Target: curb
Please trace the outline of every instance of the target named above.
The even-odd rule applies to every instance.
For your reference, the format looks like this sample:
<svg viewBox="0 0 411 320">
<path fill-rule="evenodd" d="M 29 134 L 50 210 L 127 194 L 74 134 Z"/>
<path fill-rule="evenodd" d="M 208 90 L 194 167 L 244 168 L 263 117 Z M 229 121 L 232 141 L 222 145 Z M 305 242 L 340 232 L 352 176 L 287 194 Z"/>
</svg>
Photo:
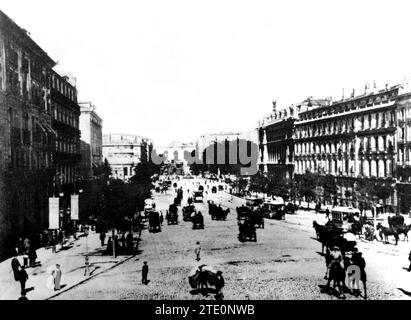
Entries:
<svg viewBox="0 0 411 320">
<path fill-rule="evenodd" d="M 65 288 L 57 293 L 54 294 L 44 299 L 45 300 L 49 300 L 62 294 L 86 282 L 101 274 L 114 268 L 135 257 L 137 255 L 133 255 L 133 256 L 128 257 L 116 263 L 112 266 L 106 269 L 94 274 L 93 275 L 78 282 L 69 287 Z"/>
<path fill-rule="evenodd" d="M 96 273 L 66 288 L 44 299 L 45 300 L 49 300 L 58 296 L 82 284 L 94 278 L 95 277 L 113 269 L 118 266 L 128 261 L 137 256 L 137 254 L 134 254 L 120 261 L 119 261 L 112 266 L 106 269 Z M 141 232 L 142 230 L 139 231 L 139 236 L 137 241 L 138 245 L 141 239 Z"/>
</svg>

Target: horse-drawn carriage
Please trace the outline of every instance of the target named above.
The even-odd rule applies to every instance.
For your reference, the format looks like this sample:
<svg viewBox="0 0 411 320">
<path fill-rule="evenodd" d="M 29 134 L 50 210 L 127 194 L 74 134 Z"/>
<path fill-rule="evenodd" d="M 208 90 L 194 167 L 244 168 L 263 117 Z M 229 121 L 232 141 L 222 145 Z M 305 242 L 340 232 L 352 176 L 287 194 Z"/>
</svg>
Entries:
<svg viewBox="0 0 411 320">
<path fill-rule="evenodd" d="M 175 204 L 171 204 L 169 207 L 169 209 L 166 216 L 167 222 L 168 225 L 173 224 L 178 224 L 178 209 L 176 205 Z"/>
<path fill-rule="evenodd" d="M 209 202 L 209 213 L 211 216 L 212 220 L 226 220 L 227 216 L 230 211 L 230 209 L 228 208 L 224 210 L 221 206 L 217 206 L 214 202 Z"/>
<path fill-rule="evenodd" d="M 247 218 L 244 220 L 239 221 L 239 240 L 242 242 L 249 240 L 247 241 L 252 241 L 256 242 L 257 241 L 256 228 L 253 222 L 252 222 L 250 218 Z"/>
<path fill-rule="evenodd" d="M 151 211 L 148 216 L 149 224 L 149 232 L 161 232 L 161 220 L 159 212 L 155 211 Z"/>
<path fill-rule="evenodd" d="M 173 205 L 180 206 L 181 204 L 181 198 L 177 197 L 175 197 L 173 203 L 175 204 Z"/>
<path fill-rule="evenodd" d="M 254 225 L 252 226 L 256 226 L 259 228 L 264 228 L 264 218 L 263 213 L 260 208 L 258 208 L 254 210 L 249 207 L 242 205 L 244 206 L 238 207 L 236 208 L 237 212 L 237 217 L 239 226 L 243 221 L 248 219 Z"/>
<path fill-rule="evenodd" d="M 147 221 L 148 218 L 150 213 L 155 211 L 156 206 L 154 200 L 150 198 L 149 198 L 145 200 L 144 210 L 143 215 L 140 216 L 142 221 Z"/>
<path fill-rule="evenodd" d="M 191 220 L 193 224 L 193 229 L 204 229 L 204 218 L 201 213 L 202 212 L 196 212 L 193 216 L 192 214 Z"/>
<path fill-rule="evenodd" d="M 404 234 L 404 240 L 409 238 L 408 237 L 408 233 L 411 229 L 411 225 L 407 226 L 404 222 L 405 220 L 403 216 L 399 214 L 387 218 L 388 222 L 388 228 L 387 226 L 383 226 L 380 221 L 377 225 L 377 230 L 379 230 L 379 235 L 382 241 L 383 239 L 385 243 L 389 243 L 388 238 L 390 236 L 394 236 L 395 241 L 395 245 L 397 245 L 399 238 L 399 234 Z"/>
<path fill-rule="evenodd" d="M 329 249 L 333 247 L 338 247 L 341 251 L 344 256 L 348 252 L 353 252 L 356 245 L 356 241 L 346 239 L 344 236 L 344 231 L 333 223 L 329 222 L 325 225 L 321 225 L 314 221 L 313 226 L 316 232 L 317 240 L 321 241 L 322 247 L 322 253 L 324 253 L 324 247 Z"/>
<path fill-rule="evenodd" d="M 192 216 L 196 211 L 195 206 L 193 205 L 188 205 L 182 208 L 183 215 L 183 220 L 186 221 L 191 221 Z"/>
<path fill-rule="evenodd" d="M 284 220 L 286 211 L 285 209 L 285 205 L 282 203 L 274 202 L 270 202 L 268 201 L 263 203 L 262 208 L 258 211 L 261 211 L 263 216 L 266 218 L 271 219 Z"/>
<path fill-rule="evenodd" d="M 288 202 L 285 206 L 285 213 L 288 214 L 295 214 L 295 213 L 298 209 L 298 205 L 291 202 Z"/>
<path fill-rule="evenodd" d="M 193 201 L 196 202 L 203 202 L 203 192 L 201 191 L 194 191 L 193 194 Z"/>
<path fill-rule="evenodd" d="M 249 213 L 250 211 L 250 209 L 243 205 L 241 206 L 236 208 L 237 214 L 237 219 L 240 220 L 244 220 Z"/>
</svg>

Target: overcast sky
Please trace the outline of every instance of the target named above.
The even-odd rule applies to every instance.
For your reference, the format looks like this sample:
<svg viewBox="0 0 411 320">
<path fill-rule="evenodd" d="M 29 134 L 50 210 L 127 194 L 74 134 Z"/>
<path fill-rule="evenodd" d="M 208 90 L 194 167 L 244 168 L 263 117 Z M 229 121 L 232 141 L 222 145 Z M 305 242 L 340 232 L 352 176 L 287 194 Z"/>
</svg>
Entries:
<svg viewBox="0 0 411 320">
<path fill-rule="evenodd" d="M 93 101 L 104 120 L 103 133 L 130 133 L 151 137 L 157 145 L 164 145 L 174 140 L 194 141 L 204 132 L 241 131 L 255 129 L 259 119 L 271 111 L 273 98 L 279 107 L 302 101 L 309 96 L 341 98 L 343 87 L 348 93 L 354 87 L 363 89 L 366 80 L 376 80 L 379 85 L 396 82 L 411 74 L 411 1 L 346 1 L 254 1 L 139 0 L 66 0 L 1 0 L 0 8 L 20 26 L 28 30 L 35 41 L 55 60 L 60 62 L 59 67 L 76 75 L 80 101 Z"/>
</svg>

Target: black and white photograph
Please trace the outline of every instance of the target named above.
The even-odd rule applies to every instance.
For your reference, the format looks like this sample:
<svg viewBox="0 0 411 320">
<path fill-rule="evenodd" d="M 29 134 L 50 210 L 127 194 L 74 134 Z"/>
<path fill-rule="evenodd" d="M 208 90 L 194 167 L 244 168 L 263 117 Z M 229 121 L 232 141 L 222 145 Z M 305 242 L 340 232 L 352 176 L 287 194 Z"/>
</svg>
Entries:
<svg viewBox="0 0 411 320">
<path fill-rule="evenodd" d="M 283 1 L 207 0 L 119 0 L 0 0 L 0 300 L 113 300 L 152 301 L 153 315 L 186 317 L 190 314 L 254 314 L 253 301 L 312 300 L 365 303 L 369 300 L 411 300 L 411 131 L 411 2 L 407 0 Z M 203 303 L 204 310 L 165 306 L 161 301 L 184 301 Z"/>
</svg>

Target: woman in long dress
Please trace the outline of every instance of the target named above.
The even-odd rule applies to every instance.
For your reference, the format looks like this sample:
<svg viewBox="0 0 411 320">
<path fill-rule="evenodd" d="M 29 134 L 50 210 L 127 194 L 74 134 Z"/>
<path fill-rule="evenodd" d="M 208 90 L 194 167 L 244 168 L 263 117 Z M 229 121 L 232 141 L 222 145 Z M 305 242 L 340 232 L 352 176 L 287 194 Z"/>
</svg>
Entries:
<svg viewBox="0 0 411 320">
<path fill-rule="evenodd" d="M 56 268 L 53 272 L 54 282 L 54 289 L 56 290 L 60 290 L 61 288 L 61 284 L 60 286 L 62 273 L 60 267 L 60 265 L 58 264 L 56 264 Z"/>
<path fill-rule="evenodd" d="M 54 278 L 53 273 L 55 269 L 55 265 L 51 265 L 47 270 L 47 272 L 49 275 L 46 280 L 46 286 L 49 290 L 53 290 L 54 288 Z"/>
</svg>

